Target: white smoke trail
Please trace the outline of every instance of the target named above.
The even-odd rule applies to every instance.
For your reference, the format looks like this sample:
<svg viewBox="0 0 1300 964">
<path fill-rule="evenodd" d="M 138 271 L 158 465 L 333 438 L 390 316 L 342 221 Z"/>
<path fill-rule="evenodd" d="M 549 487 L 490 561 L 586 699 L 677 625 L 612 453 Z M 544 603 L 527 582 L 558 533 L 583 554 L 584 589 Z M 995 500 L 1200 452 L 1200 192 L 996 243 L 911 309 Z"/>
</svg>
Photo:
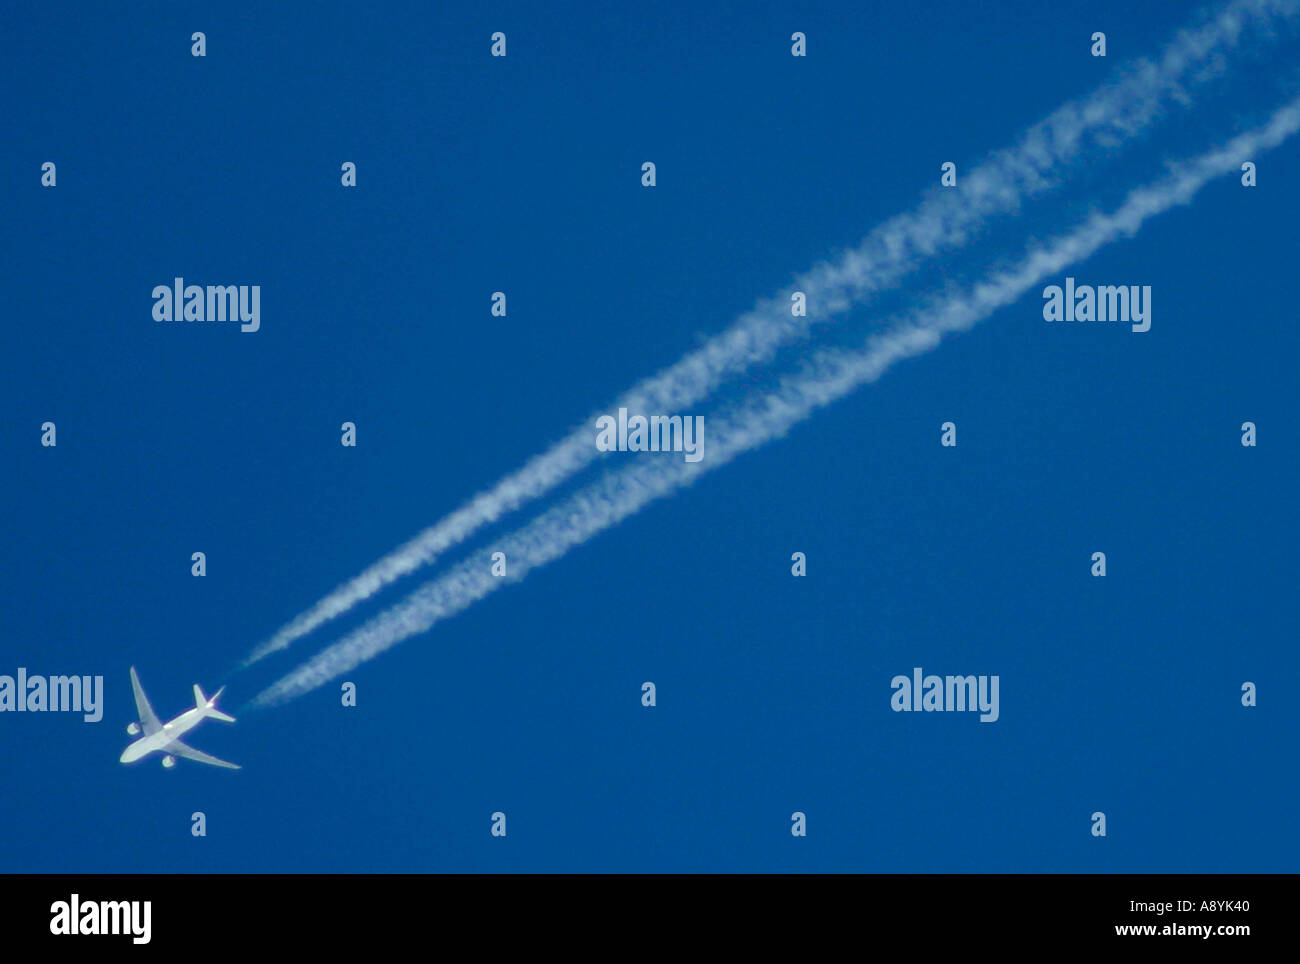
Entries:
<svg viewBox="0 0 1300 964">
<path fill-rule="evenodd" d="M 631 390 L 603 412 L 624 408 L 645 415 L 678 413 L 710 396 L 727 379 L 773 359 L 781 348 L 807 336 L 812 327 L 893 286 L 931 256 L 960 247 L 997 215 L 1015 213 L 1024 201 L 1053 187 L 1052 170 L 1079 161 L 1090 147 L 1112 150 L 1142 133 L 1166 108 L 1190 106 L 1189 89 L 1203 84 L 1224 68 L 1222 57 L 1253 30 L 1268 41 L 1276 22 L 1296 16 L 1300 0 L 1237 0 L 1199 26 L 1180 31 L 1157 62 L 1141 60 L 1086 98 L 1064 105 L 1028 131 L 1014 147 L 997 152 L 962 177 L 960 191 L 935 190 L 914 211 L 894 217 L 871 232 L 859 246 L 806 272 L 781 294 L 760 303 L 721 334 Z M 337 588 L 252 651 L 245 667 L 287 646 L 406 575 L 426 565 L 480 529 L 549 492 L 581 472 L 601 455 L 591 443 L 595 414 L 559 442 Z M 796 289 L 806 293 L 809 309 L 808 317 L 791 316 L 789 294 Z"/>
<path fill-rule="evenodd" d="M 1075 230 L 1030 252 L 1024 259 L 961 294 L 945 296 L 923 310 L 908 313 L 857 351 L 823 351 L 778 388 L 710 421 L 710 443 L 705 461 L 694 463 L 663 458 L 646 459 L 594 482 L 492 547 L 506 553 L 510 568 L 509 578 L 493 577 L 482 559 L 468 559 L 289 673 L 255 697 L 254 706 L 276 705 L 309 691 L 476 602 L 508 581 L 515 581 L 641 509 L 651 501 L 671 493 L 745 452 L 777 437 L 818 409 L 879 377 L 893 362 L 931 350 L 948 333 L 967 329 L 996 310 L 1013 303 L 1045 277 L 1087 257 L 1117 237 L 1133 235 L 1148 218 L 1187 202 L 1213 177 L 1238 169 L 1240 161 L 1276 146 L 1300 130 L 1300 97 L 1279 109 L 1266 124 L 1196 158 L 1172 166 L 1169 176 L 1131 192 L 1113 213 L 1093 213 Z"/>
</svg>

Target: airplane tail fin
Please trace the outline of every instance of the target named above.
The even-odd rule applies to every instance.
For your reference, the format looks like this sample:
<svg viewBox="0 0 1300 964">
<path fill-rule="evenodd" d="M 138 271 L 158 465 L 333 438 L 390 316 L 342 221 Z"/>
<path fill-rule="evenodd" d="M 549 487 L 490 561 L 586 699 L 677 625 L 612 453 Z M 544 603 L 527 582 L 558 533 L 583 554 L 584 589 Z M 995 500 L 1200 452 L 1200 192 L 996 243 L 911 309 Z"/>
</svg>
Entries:
<svg viewBox="0 0 1300 964">
<path fill-rule="evenodd" d="M 215 693 L 210 699 L 205 696 L 197 683 L 193 686 L 196 708 L 203 710 L 206 717 L 217 719 L 226 722 L 235 722 L 235 718 L 215 708 L 214 704 L 224 690 L 224 686 Z"/>
</svg>

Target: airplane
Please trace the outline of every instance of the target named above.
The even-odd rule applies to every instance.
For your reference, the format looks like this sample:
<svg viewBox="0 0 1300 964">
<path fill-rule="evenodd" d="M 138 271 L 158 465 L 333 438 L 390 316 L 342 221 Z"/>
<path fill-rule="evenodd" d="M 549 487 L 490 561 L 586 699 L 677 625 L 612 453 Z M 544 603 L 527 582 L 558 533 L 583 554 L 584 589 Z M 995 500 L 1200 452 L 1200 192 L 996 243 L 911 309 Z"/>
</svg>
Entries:
<svg viewBox="0 0 1300 964">
<path fill-rule="evenodd" d="M 215 703 L 225 686 L 209 699 L 205 697 L 198 685 L 193 685 L 195 706 L 165 724 L 160 722 L 144 694 L 135 669 L 131 666 L 130 675 L 139 721 L 127 725 L 127 734 L 138 735 L 143 731 L 143 736 L 129 745 L 119 758 L 121 763 L 132 763 L 153 752 L 163 752 L 162 767 L 173 768 L 178 756 L 210 765 L 234 769 L 240 769 L 238 765 L 218 759 L 182 743 L 180 737 L 209 717 L 233 723 L 236 719 L 214 708 Z"/>
</svg>

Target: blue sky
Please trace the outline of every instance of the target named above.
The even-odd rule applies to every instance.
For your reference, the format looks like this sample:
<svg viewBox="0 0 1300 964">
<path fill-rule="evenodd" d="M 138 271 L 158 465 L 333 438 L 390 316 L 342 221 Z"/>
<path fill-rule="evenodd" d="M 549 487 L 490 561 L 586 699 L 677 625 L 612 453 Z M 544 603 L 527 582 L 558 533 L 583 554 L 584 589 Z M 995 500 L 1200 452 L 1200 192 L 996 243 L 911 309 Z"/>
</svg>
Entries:
<svg viewBox="0 0 1300 964">
<path fill-rule="evenodd" d="M 1153 286 L 1153 330 L 1044 324 L 1037 293 L 928 354 L 470 610 L 354 671 L 359 706 L 342 708 L 336 683 L 229 727 L 208 722 L 191 741 L 243 770 L 117 764 L 133 714 L 127 672 L 135 664 L 160 716 L 172 717 L 296 613 L 753 305 L 933 188 L 943 160 L 965 166 L 1163 42 L 1187 19 L 1182 4 L 1010 3 L 996 5 L 666 4 L 651 11 L 592 4 L 136 5 L 113 11 L 31 6 L 4 12 L 8 309 L 0 400 L 6 582 L 0 672 L 103 674 L 107 703 L 101 724 L 70 714 L 1 714 L 0 870 L 44 872 L 511 871 L 1295 871 L 1295 721 L 1285 701 L 1298 669 L 1292 642 L 1296 539 L 1295 143 L 1260 158 L 1260 187 L 1246 190 L 1230 176 L 1069 272 L 1086 281 Z M 1088 201 L 1158 175 L 1166 140 L 1206 148 L 1272 102 L 1245 81 L 1012 232 L 1048 235 Z M 262 285 L 262 330 L 154 324 L 150 290 L 180 274 L 193 283 Z M 1001 719 L 889 711 L 890 679 L 912 670 L 1001 676 Z M 374 605 L 230 681 L 230 709 L 379 608 Z M 1108 58 L 1087 55 L 1092 31 L 1108 31 Z M 940 448 L 939 424 L 957 422 L 959 447 Z M 505 60 L 487 56 L 493 30 L 509 37 Z M 808 58 L 788 55 L 793 30 L 808 34 Z M 807 552 L 809 576 L 790 577 L 791 552 Z M 44 160 L 58 163 L 58 187 L 39 186 Z M 489 315 L 494 290 L 508 292 L 508 317 Z M 357 163 L 358 187 L 340 187 L 341 162 Z M 357 448 L 338 444 L 342 421 L 357 423 Z M 1259 706 L 1239 705 L 1244 680 L 1259 685 Z M 44 420 L 57 422 L 57 448 L 39 446 Z M 208 576 L 190 577 L 191 552 L 206 552 Z M 1088 575 L 1095 550 L 1107 552 L 1107 578 Z M 1258 447 L 1239 445 L 1244 420 L 1258 424 Z M 207 33 L 207 57 L 190 57 L 192 31 Z M 640 706 L 642 681 L 658 684 L 658 706 Z M 190 836 L 191 812 L 207 814 L 208 837 Z M 1089 835 L 1093 811 L 1107 813 L 1108 837 Z M 808 814 L 808 837 L 790 836 L 794 810 Z M 488 834 L 496 810 L 507 813 L 507 838 Z M 644 160 L 657 163 L 657 187 L 640 186 Z M 945 280 L 923 270 L 903 293 Z M 1000 254 L 981 243 L 968 271 Z"/>
</svg>

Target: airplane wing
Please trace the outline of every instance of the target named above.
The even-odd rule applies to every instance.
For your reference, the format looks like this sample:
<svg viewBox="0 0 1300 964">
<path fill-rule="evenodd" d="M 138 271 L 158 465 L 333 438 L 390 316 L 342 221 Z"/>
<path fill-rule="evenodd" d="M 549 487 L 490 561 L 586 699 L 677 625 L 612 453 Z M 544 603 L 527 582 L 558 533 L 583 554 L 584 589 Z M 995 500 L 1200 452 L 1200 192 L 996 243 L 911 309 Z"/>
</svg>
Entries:
<svg viewBox="0 0 1300 964">
<path fill-rule="evenodd" d="M 239 769 L 240 766 L 214 757 L 191 747 L 179 741 L 174 741 L 165 748 L 164 752 L 183 757 L 197 762 L 220 767 Z"/>
<path fill-rule="evenodd" d="M 144 693 L 134 667 L 130 667 L 130 675 L 138 718 L 141 724 L 144 735 L 149 735 L 159 732 L 163 727 L 148 701 Z"/>
</svg>

